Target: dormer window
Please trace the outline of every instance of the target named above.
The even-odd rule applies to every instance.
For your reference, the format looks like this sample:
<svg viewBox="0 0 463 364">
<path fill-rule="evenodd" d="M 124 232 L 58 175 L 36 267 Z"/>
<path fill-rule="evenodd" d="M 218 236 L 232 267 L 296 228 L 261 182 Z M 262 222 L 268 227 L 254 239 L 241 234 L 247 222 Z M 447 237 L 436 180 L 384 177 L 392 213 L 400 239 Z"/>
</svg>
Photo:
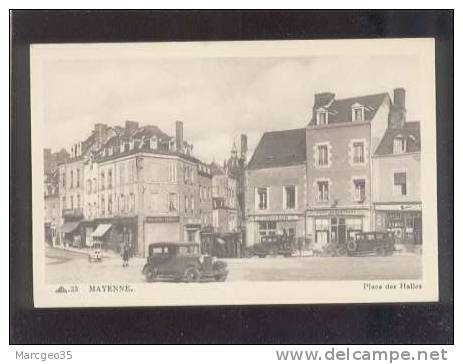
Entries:
<svg viewBox="0 0 463 364">
<path fill-rule="evenodd" d="M 360 105 L 357 104 L 352 107 L 352 121 L 364 121 L 364 107 Z"/>
<path fill-rule="evenodd" d="M 395 154 L 399 154 L 406 153 L 406 139 L 401 135 L 399 135 L 394 138 L 393 149 L 393 153 Z"/>
<path fill-rule="evenodd" d="M 158 141 L 156 137 L 152 137 L 149 141 L 150 145 L 150 149 L 157 149 L 158 147 Z"/>
<path fill-rule="evenodd" d="M 316 116 L 316 124 L 319 125 L 327 125 L 328 123 L 328 112 L 323 110 L 318 110 Z"/>
</svg>

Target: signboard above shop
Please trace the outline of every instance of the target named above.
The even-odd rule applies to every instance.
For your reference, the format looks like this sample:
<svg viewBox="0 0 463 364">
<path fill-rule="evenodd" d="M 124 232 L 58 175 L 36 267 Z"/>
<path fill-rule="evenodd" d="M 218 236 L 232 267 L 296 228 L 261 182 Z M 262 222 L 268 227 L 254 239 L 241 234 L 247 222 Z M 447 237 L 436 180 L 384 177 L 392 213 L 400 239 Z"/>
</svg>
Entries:
<svg viewBox="0 0 463 364">
<path fill-rule="evenodd" d="M 179 216 L 148 216 L 146 217 L 145 218 L 145 222 L 148 223 L 178 223 L 180 220 Z"/>
<path fill-rule="evenodd" d="M 262 221 L 296 221 L 302 218 L 302 217 L 303 216 L 299 215 L 279 214 L 277 215 L 259 215 L 251 217 L 253 221 L 259 222 Z"/>
<path fill-rule="evenodd" d="M 320 210 L 315 210 L 307 211 L 307 216 L 346 216 L 352 215 L 359 216 L 363 215 L 366 211 L 366 209 L 324 209 Z"/>
</svg>

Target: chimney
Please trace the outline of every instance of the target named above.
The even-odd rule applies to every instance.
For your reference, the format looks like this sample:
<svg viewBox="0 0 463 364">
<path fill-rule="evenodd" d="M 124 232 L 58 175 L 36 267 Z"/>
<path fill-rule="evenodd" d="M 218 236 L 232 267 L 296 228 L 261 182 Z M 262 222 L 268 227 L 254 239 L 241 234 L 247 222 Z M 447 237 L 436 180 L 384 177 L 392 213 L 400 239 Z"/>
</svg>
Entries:
<svg viewBox="0 0 463 364">
<path fill-rule="evenodd" d="M 247 155 L 247 135 L 245 134 L 241 134 L 241 143 L 240 147 L 241 159 L 242 159 L 245 161 L 246 161 Z"/>
<path fill-rule="evenodd" d="M 176 150 L 180 152 L 183 152 L 184 147 L 183 138 L 183 122 L 181 121 L 176 121 L 175 125 L 176 129 Z"/>
<path fill-rule="evenodd" d="M 132 135 L 139 127 L 139 123 L 135 121 L 131 121 L 127 120 L 126 122 L 125 120 L 125 126 L 126 132 L 128 135 Z"/>
<path fill-rule="evenodd" d="M 96 123 L 94 127 L 94 131 L 96 135 L 96 140 L 97 148 L 100 148 L 103 144 L 105 142 L 107 130 L 107 125 L 102 123 Z"/>
<path fill-rule="evenodd" d="M 389 128 L 395 129 L 403 127 L 406 121 L 406 111 L 405 102 L 406 92 L 404 88 L 396 88 L 393 92 L 393 103 L 391 106 L 389 114 Z"/>
</svg>

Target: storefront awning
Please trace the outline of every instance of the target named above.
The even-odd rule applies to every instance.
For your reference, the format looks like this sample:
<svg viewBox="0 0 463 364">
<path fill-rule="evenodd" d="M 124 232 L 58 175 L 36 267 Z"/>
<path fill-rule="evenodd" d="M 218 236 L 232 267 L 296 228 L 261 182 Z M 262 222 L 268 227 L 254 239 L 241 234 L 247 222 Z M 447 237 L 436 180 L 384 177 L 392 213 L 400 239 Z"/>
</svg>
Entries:
<svg viewBox="0 0 463 364">
<path fill-rule="evenodd" d="M 92 234 L 92 237 L 103 237 L 108 231 L 111 227 L 113 225 L 109 224 L 99 224 L 96 229 Z"/>
<path fill-rule="evenodd" d="M 61 227 L 61 232 L 64 233 L 70 233 L 74 231 L 80 224 L 80 222 L 79 221 L 75 221 L 73 222 L 68 222 L 64 223 Z"/>
</svg>

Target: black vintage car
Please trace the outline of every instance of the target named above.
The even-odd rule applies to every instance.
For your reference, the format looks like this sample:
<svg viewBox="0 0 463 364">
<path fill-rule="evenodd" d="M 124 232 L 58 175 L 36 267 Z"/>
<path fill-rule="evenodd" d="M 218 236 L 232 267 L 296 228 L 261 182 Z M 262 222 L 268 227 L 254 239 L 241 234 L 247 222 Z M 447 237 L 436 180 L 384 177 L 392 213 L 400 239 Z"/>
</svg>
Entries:
<svg viewBox="0 0 463 364">
<path fill-rule="evenodd" d="M 394 239 L 392 235 L 388 233 L 384 232 L 365 232 L 361 233 L 357 233 L 354 238 L 348 241 L 347 246 L 347 255 L 351 256 L 370 255 L 379 255 L 383 256 L 392 255 L 394 251 Z"/>
<path fill-rule="evenodd" d="M 171 242 L 158 242 L 149 245 L 149 254 L 147 258 L 147 262 L 143 268 L 142 273 L 148 282 L 152 282 L 160 280 L 169 280 L 189 282 L 218 281 L 225 281 L 228 274 L 227 263 L 219 260 L 209 255 L 202 255 L 199 251 L 199 245 L 195 243 Z"/>
<path fill-rule="evenodd" d="M 266 257 L 268 255 L 282 255 L 286 257 L 290 257 L 296 250 L 293 236 L 278 234 L 273 235 L 267 235 L 261 237 L 261 243 L 255 244 L 252 248 L 252 254 L 262 258 Z"/>
</svg>

